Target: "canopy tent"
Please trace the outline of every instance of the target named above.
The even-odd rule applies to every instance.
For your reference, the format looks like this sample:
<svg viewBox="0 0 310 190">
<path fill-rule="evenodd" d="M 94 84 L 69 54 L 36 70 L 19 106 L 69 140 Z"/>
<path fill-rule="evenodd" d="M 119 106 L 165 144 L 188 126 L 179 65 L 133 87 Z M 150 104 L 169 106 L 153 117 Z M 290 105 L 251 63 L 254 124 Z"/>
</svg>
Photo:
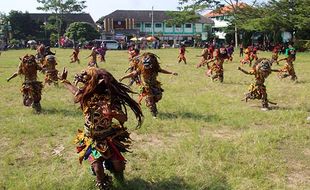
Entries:
<svg viewBox="0 0 310 190">
<path fill-rule="evenodd" d="M 138 41 L 138 38 L 136 37 L 134 37 L 129 40 L 131 41 Z"/>
<path fill-rule="evenodd" d="M 154 41 L 159 40 L 159 38 L 154 36 L 150 36 L 145 39 L 148 41 Z"/>
<path fill-rule="evenodd" d="M 34 40 L 30 40 L 26 43 L 29 44 L 35 44 L 38 43 Z"/>
</svg>

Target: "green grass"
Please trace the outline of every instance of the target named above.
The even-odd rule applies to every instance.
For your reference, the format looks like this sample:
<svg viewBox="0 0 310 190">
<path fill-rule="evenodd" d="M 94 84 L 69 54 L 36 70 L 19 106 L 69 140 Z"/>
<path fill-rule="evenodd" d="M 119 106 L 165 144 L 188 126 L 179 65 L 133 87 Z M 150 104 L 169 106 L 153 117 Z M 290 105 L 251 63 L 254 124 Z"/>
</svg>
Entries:
<svg viewBox="0 0 310 190">
<path fill-rule="evenodd" d="M 151 50 L 160 57 L 162 68 L 178 72 L 180 76 L 174 76 L 161 74 L 159 78 L 165 90 L 163 98 L 158 105 L 159 112 L 158 119 L 153 119 L 146 106 L 142 105 L 145 118 L 141 129 L 135 130 L 136 123 L 132 114 L 126 125 L 132 134 L 133 143 L 132 152 L 125 155 L 128 161 L 125 172 L 126 186 L 115 185 L 115 189 L 148 190 L 183 190 L 187 189 L 204 190 L 234 189 L 239 190 L 260 189 L 310 189 L 310 126 L 306 119 L 310 114 L 310 53 L 298 53 L 295 67 L 299 82 L 295 84 L 288 79 L 278 79 L 275 73 L 271 74 L 266 81 L 268 95 L 270 100 L 278 103 L 272 110 L 265 112 L 260 110 L 261 102 L 257 100 L 246 103 L 241 100 L 253 78 L 237 71 L 240 58 L 236 55 L 233 62 L 224 63 L 225 75 L 224 83 L 212 82 L 204 75 L 205 68 L 195 69 L 199 59 L 195 56 L 200 54 L 201 49 L 189 49 L 187 54 L 188 64 L 177 64 L 178 49 L 168 49 L 164 50 Z M 83 116 L 77 105 L 74 104 L 72 95 L 62 87 L 47 86 L 43 91 L 42 102 L 43 113 L 39 115 L 34 114 L 31 108 L 23 107 L 20 89 L 23 78 L 17 77 L 8 83 L 5 79 L 15 72 L 19 63 L 19 57 L 27 53 L 36 53 L 32 50 L 14 50 L 1 53 L 0 58 L 0 88 L 2 88 L 0 106 L 0 141 L 1 145 L 0 164 L 0 190 L 67 189 L 95 189 L 87 161 L 80 166 L 73 142 L 77 129 L 83 127 Z M 117 78 L 121 77 L 128 66 L 127 51 L 107 51 L 107 63 L 99 63 L 99 67 L 104 67 Z M 81 50 L 81 64 L 69 64 L 69 57 L 72 50 L 64 49 L 57 49 L 58 70 L 66 67 L 69 71 L 69 80 L 73 79 L 74 74 L 86 67 L 89 50 Z M 259 57 L 271 57 L 271 53 L 259 52 Z M 60 154 L 55 154 L 54 150 L 59 150 Z M 139 91 L 134 85 L 133 90 Z M 39 74 L 42 82 L 43 75 Z"/>
</svg>

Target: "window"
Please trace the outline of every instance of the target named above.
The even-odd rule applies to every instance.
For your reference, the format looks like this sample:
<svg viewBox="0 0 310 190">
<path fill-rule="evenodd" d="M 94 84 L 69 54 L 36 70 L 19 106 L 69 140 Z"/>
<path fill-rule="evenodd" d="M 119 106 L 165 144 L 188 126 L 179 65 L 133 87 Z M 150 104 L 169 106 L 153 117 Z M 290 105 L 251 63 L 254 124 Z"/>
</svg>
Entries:
<svg viewBox="0 0 310 190">
<path fill-rule="evenodd" d="M 135 23 L 135 28 L 140 28 L 141 27 L 141 23 Z"/>
<path fill-rule="evenodd" d="M 177 28 L 181 28 L 181 26 L 182 25 L 178 24 L 174 26 Z"/>
<path fill-rule="evenodd" d="M 156 23 L 155 26 L 157 28 L 162 28 L 162 24 L 160 23 Z"/>
<path fill-rule="evenodd" d="M 152 26 L 152 24 L 150 23 L 145 23 L 145 28 L 151 28 Z"/>
<path fill-rule="evenodd" d="M 185 24 L 185 28 L 192 28 L 192 24 L 188 23 L 190 24 Z"/>
</svg>

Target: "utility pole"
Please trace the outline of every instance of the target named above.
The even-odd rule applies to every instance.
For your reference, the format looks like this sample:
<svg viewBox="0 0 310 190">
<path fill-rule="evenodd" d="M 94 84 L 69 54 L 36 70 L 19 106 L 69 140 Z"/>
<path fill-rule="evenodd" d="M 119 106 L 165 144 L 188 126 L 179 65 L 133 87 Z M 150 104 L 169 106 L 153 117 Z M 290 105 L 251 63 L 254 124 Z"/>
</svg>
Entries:
<svg viewBox="0 0 310 190">
<path fill-rule="evenodd" d="M 152 5 L 151 19 L 152 25 L 151 23 L 152 27 L 152 38 L 154 35 L 154 14 L 153 16 L 154 11 L 154 7 Z"/>
</svg>

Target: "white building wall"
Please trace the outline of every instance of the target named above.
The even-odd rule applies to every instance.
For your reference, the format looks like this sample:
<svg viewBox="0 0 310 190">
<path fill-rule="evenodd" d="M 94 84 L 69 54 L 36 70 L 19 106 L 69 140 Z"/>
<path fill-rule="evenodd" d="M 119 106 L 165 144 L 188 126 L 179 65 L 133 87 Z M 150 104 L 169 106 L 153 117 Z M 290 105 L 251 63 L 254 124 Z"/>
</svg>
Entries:
<svg viewBox="0 0 310 190">
<path fill-rule="evenodd" d="M 175 32 L 179 33 L 183 32 L 183 28 L 182 27 L 178 28 L 180 27 L 175 27 Z"/>
<path fill-rule="evenodd" d="M 196 32 L 199 33 L 203 32 L 203 24 L 197 24 L 196 22 L 195 26 Z"/>
</svg>

